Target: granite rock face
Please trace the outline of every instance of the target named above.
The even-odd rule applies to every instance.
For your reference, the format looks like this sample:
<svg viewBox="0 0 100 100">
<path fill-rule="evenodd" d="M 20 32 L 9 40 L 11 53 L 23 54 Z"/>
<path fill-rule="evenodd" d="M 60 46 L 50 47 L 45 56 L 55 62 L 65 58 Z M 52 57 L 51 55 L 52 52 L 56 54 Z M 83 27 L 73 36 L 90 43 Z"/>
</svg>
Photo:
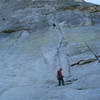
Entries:
<svg viewBox="0 0 100 100">
<path fill-rule="evenodd" d="M 52 100 L 50 99 L 58 100 L 62 100 L 60 99 L 67 100 L 67 99 L 74 100 L 99 100 L 100 98 L 100 39 L 100 6 L 89 3 L 87 3 L 83 0 L 1 0 L 0 3 L 0 77 L 1 75 L 0 82 L 0 100 L 7 100 L 5 99 L 14 100 Z M 59 67 L 63 67 L 63 71 L 66 82 L 70 73 L 76 80 L 71 84 L 64 87 L 66 88 L 59 88 L 55 87 L 56 81 L 56 72 Z M 59 96 L 60 93 L 63 96 Z"/>
<path fill-rule="evenodd" d="M 39 44 L 35 44 L 34 48 L 39 47 L 36 45 L 39 45 L 44 50 L 42 46 L 46 45 L 48 49 L 47 43 L 48 45 L 50 44 L 52 49 L 53 48 L 57 48 L 57 45 L 59 45 L 59 42 L 62 37 L 68 42 L 68 46 L 64 46 L 67 48 L 67 53 L 65 49 L 62 51 L 63 47 L 63 43 L 59 49 L 60 54 L 61 52 L 61 59 L 62 57 L 62 53 L 64 50 L 65 54 L 64 55 L 68 54 L 69 60 L 70 65 L 73 66 L 84 63 L 95 61 L 99 59 L 99 53 L 96 53 L 99 51 L 99 47 L 95 48 L 91 52 L 92 48 L 90 46 L 93 40 L 95 45 L 99 43 L 98 39 L 100 38 L 100 34 L 99 36 L 100 30 L 99 26 L 100 22 L 100 6 L 89 3 L 87 3 L 83 0 L 71 0 L 73 1 L 67 0 L 53 0 L 55 1 L 49 0 L 17 0 L 15 1 L 11 0 L 5 1 L 7 0 L 2 0 L 0 3 L 0 33 L 1 35 L 5 34 L 5 33 L 10 35 L 9 38 L 14 38 L 16 43 L 16 39 L 20 39 L 23 37 L 23 33 L 28 33 L 27 37 L 30 37 L 30 34 L 33 34 L 33 37 L 38 37 L 39 35 L 40 40 L 37 40 Z M 45 40 L 44 44 L 40 43 L 40 42 L 44 33 L 44 37 L 48 40 Z M 38 36 L 35 36 L 34 32 L 36 32 Z M 54 41 L 54 44 L 53 44 L 49 41 Z M 27 42 L 27 38 L 26 37 L 23 41 L 26 39 Z M 55 38 L 57 39 L 53 40 L 55 36 Z M 51 34 L 52 31 L 53 34 Z"/>
<path fill-rule="evenodd" d="M 48 40 L 49 38 L 47 34 L 50 34 L 53 30 L 53 33 L 57 36 L 55 44 L 49 44 L 56 48 L 57 47 L 56 44 L 59 44 L 58 40 L 62 38 L 62 34 L 65 40 L 68 42 L 68 45 L 70 49 L 67 50 L 69 58 L 72 60 L 70 62 L 72 66 L 80 63 L 80 61 L 84 62 L 84 60 L 88 59 L 86 60 L 92 59 L 94 62 L 97 58 L 95 57 L 100 55 L 97 54 L 97 52 L 95 56 L 89 49 L 85 44 L 89 42 L 90 44 L 88 44 L 90 47 L 91 42 L 96 40 L 97 41 L 100 37 L 99 33 L 100 33 L 99 25 L 100 23 L 100 6 L 89 3 L 87 3 L 83 0 L 71 0 L 73 1 L 67 0 L 53 0 L 55 1 L 49 0 L 14 0 L 16 1 L 11 0 L 5 1 L 7 0 L 2 0 L 0 3 L 0 34 L 2 35 L 6 33 L 7 35 L 10 34 L 12 39 L 14 34 L 14 38 L 22 37 L 24 32 L 30 34 L 32 33 L 34 37 L 34 32 L 38 32 L 37 36 L 37 38 L 39 34 L 40 41 L 43 34 L 44 34 L 47 39 L 45 42 L 47 41 L 48 44 L 49 42 Z M 50 42 L 55 36 L 54 37 L 52 33 Z M 95 48 L 94 48 L 96 52 L 100 50 Z M 75 45 L 71 46 L 69 46 L 73 44 L 74 41 Z M 86 57 L 83 57 L 84 53 L 85 53 Z M 58 33 L 64 33 L 59 35 L 58 34 Z M 73 56 L 77 56 L 78 54 L 78 58 Z M 40 46 L 40 42 L 39 40 L 39 44 Z M 44 42 L 43 46 L 44 44 L 46 45 Z M 82 56 L 83 58 L 80 57 Z M 60 26 L 60 30 L 59 28 Z M 82 48 L 81 46 L 82 44 Z M 87 56 L 88 54 L 88 58 Z M 94 59 L 93 57 L 94 55 Z"/>
<path fill-rule="evenodd" d="M 0 28 L 0 32 L 8 33 L 17 31 L 24 30 L 34 31 L 44 28 L 51 26 L 52 24 L 51 22 L 53 14 L 56 16 L 56 20 L 60 23 L 64 22 L 66 27 L 74 27 L 90 25 L 99 24 L 100 22 L 100 7 L 96 5 L 90 4 L 83 2 L 77 2 L 73 0 L 73 2 L 66 0 L 56 1 L 58 0 L 52 1 L 47 1 L 38 0 L 34 1 L 30 0 L 15 0 L 17 1 L 10 0 L 8 1 L 2 0 L 2 2 L 0 2 L 0 23 L 1 27 Z M 53 20 L 52 22 L 54 22 Z"/>
</svg>

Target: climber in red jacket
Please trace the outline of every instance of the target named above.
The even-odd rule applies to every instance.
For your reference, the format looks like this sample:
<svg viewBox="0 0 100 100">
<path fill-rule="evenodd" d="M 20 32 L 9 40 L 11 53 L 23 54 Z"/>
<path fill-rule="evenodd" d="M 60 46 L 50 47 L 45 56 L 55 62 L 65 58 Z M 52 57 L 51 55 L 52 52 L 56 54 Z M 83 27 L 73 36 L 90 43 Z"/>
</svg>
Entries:
<svg viewBox="0 0 100 100">
<path fill-rule="evenodd" d="M 64 84 L 64 82 L 62 72 L 62 68 L 60 68 L 57 72 L 57 77 L 59 84 L 59 86 L 61 86 L 61 82 L 63 86 Z"/>
</svg>

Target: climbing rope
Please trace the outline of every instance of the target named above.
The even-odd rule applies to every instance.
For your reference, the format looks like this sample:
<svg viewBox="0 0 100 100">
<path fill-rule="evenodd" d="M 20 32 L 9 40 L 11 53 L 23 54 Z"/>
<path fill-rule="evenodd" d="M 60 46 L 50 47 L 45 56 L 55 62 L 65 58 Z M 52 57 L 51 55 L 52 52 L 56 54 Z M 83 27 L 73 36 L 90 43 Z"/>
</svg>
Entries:
<svg viewBox="0 0 100 100">
<path fill-rule="evenodd" d="M 60 49 L 62 45 L 64 37 L 63 39 L 63 33 L 59 25 L 56 20 L 56 17 L 53 12 L 53 16 L 55 24 L 56 29 L 60 30 L 59 31 L 59 35 L 58 33 L 59 37 L 59 40 L 58 47 L 57 47 L 55 56 L 58 58 L 55 58 L 59 60 L 57 60 L 59 64 L 58 65 L 60 68 L 61 64 L 60 53 Z"/>
<path fill-rule="evenodd" d="M 53 12 L 53 16 L 55 24 L 54 26 L 57 27 L 55 28 L 59 30 L 59 42 L 56 53 L 57 58 L 55 59 L 58 59 L 58 63 L 59 62 L 58 66 L 61 67 L 61 63 L 60 52 L 60 48 L 62 47 L 64 40 L 64 34 L 59 25 L 57 22 L 57 19 L 54 13 Z M 69 77 L 73 76 L 71 74 L 71 68 L 70 70 L 71 65 L 70 67 L 68 56 L 66 54 L 66 61 L 68 65 L 68 77 Z M 56 11 L 56 6 L 54 8 Z"/>
</svg>

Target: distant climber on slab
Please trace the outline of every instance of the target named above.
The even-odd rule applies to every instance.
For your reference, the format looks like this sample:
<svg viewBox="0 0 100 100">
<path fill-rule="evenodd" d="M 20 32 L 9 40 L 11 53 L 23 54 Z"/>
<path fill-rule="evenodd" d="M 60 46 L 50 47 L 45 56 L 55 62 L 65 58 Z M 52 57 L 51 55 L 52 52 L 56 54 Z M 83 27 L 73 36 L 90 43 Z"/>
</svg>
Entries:
<svg viewBox="0 0 100 100">
<path fill-rule="evenodd" d="M 56 26 L 55 22 L 52 26 L 53 26 L 54 29 Z"/>
<path fill-rule="evenodd" d="M 62 72 L 62 68 L 60 68 L 57 72 L 57 77 L 59 84 L 60 87 L 62 83 L 63 86 L 64 84 L 64 82 Z"/>
</svg>

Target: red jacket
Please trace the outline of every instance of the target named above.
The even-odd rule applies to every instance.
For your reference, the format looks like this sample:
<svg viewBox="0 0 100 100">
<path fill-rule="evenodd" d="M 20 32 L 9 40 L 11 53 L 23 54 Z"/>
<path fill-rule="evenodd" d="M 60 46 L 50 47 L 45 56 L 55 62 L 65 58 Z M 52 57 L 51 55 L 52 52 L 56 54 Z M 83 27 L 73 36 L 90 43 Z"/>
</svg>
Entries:
<svg viewBox="0 0 100 100">
<path fill-rule="evenodd" d="M 62 73 L 59 69 L 58 74 L 60 76 L 62 76 Z"/>
<path fill-rule="evenodd" d="M 60 71 L 61 70 L 57 71 L 57 79 L 59 80 L 63 78 L 62 72 Z"/>
</svg>

